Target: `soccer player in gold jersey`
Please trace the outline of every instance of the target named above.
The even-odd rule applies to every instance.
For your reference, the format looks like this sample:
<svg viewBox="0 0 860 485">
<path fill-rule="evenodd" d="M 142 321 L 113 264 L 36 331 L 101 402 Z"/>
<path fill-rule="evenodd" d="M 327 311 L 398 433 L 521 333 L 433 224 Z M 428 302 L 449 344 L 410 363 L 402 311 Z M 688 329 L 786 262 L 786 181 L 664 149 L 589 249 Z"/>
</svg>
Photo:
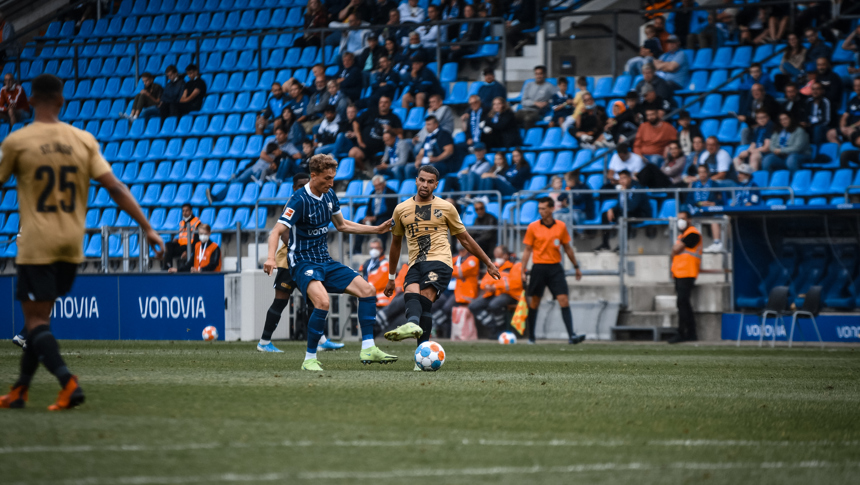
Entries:
<svg viewBox="0 0 860 485">
<path fill-rule="evenodd" d="M 54 411 L 68 409 L 83 403 L 84 395 L 76 376 L 71 374 L 60 354 L 58 344 L 50 330 L 50 318 L 55 300 L 69 292 L 74 281 L 78 265 L 84 261 L 83 242 L 89 185 L 92 178 L 106 189 L 118 206 L 136 220 L 160 258 L 164 245 L 160 236 L 154 231 L 127 187 L 116 178 L 100 152 L 99 144 L 91 134 L 60 121 L 59 116 L 64 103 L 62 79 L 50 74 L 41 74 L 33 80 L 30 101 L 36 112 L 33 123 L 9 135 L 0 146 L 0 184 L 16 175 L 19 195 L 20 240 L 17 258 L 17 284 L 16 297 L 21 303 L 28 337 L 21 361 L 20 376 L 8 395 L 0 396 L 0 408 L 23 408 L 28 398 L 28 388 L 40 362 L 59 380 L 61 388 L 57 401 L 47 409 Z"/>
<path fill-rule="evenodd" d="M 432 195 L 438 184 L 440 174 L 433 166 L 425 165 L 419 169 L 416 179 L 417 192 L 415 196 L 397 205 L 393 215 L 392 241 L 389 258 L 389 281 L 384 291 L 389 298 L 394 292 L 396 272 L 399 264 L 403 236 L 407 238 L 409 266 L 404 285 L 407 323 L 385 334 L 385 338 L 395 341 L 416 337 L 419 345 L 429 340 L 432 327 L 431 307 L 438 295 L 446 289 L 453 273 L 452 253 L 449 241 L 449 233 L 458 239 L 463 247 L 482 261 L 492 277 L 499 280 L 500 274 L 492 261 L 468 233 L 455 207 L 451 203 Z"/>
</svg>

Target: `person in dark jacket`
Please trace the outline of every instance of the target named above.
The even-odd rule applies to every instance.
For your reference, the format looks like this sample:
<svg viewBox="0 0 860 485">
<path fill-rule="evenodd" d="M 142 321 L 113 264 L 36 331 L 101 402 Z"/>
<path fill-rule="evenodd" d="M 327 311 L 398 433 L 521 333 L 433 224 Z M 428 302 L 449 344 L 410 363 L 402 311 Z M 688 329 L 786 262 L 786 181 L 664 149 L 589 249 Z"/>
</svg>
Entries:
<svg viewBox="0 0 860 485">
<path fill-rule="evenodd" d="M 165 72 L 167 80 L 164 87 L 159 106 L 161 117 L 163 119 L 169 116 L 178 116 L 179 112 L 179 101 L 182 96 L 185 89 L 185 82 L 183 78 L 179 76 L 178 71 L 175 65 L 169 65 Z"/>
<path fill-rule="evenodd" d="M 363 79 L 360 68 L 355 63 L 355 57 L 353 53 L 349 52 L 344 52 L 342 58 L 343 68 L 338 76 L 337 82 L 339 86 L 339 90 L 345 95 L 354 103 L 360 100 L 363 83 Z"/>
<path fill-rule="evenodd" d="M 385 178 L 381 175 L 374 175 L 371 180 L 374 189 L 366 205 L 366 215 L 361 222 L 366 225 L 378 225 L 390 219 L 399 200 L 396 196 L 397 192 L 387 185 Z M 354 236 L 353 254 L 360 253 L 365 236 Z M 387 240 L 388 234 L 376 235 L 384 245 Z"/>
<path fill-rule="evenodd" d="M 401 79 L 404 86 L 404 93 L 402 99 L 402 107 L 409 109 L 413 104 L 417 107 L 425 107 L 430 96 L 434 94 L 439 94 L 444 97 L 444 90 L 435 74 L 429 69 L 426 66 L 423 55 L 417 54 L 411 58 L 412 67 L 410 71 Z"/>
<path fill-rule="evenodd" d="M 450 41 L 453 43 L 464 42 L 476 42 L 481 40 L 482 26 L 482 22 L 462 22 L 459 27 L 454 38 Z M 449 59 L 453 61 L 457 61 L 466 55 L 474 54 L 478 49 L 479 45 L 450 45 Z M 464 18 L 473 20 L 476 16 L 476 11 L 474 5 L 468 4 L 463 6 Z"/>
<path fill-rule="evenodd" d="M 647 218 L 652 216 L 650 204 L 647 195 L 641 192 L 621 192 L 619 195 L 619 201 L 617 206 L 610 208 L 601 215 L 603 224 L 616 224 L 619 218 L 623 216 L 622 197 L 626 198 L 627 210 L 627 218 Z M 617 173 L 620 186 L 624 190 L 642 188 L 633 179 L 632 174 L 626 170 L 622 170 Z M 603 243 L 594 250 L 598 251 L 605 250 L 610 250 L 609 242 L 612 230 L 604 230 L 602 235 Z M 620 250 L 616 247 L 616 251 Z"/>
<path fill-rule="evenodd" d="M 482 140 L 487 146 L 491 150 L 508 147 L 517 146 L 522 142 L 519 129 L 515 115 L 508 105 L 506 99 L 502 97 L 496 97 L 492 104 L 493 110 L 481 124 L 483 132 Z"/>
<path fill-rule="evenodd" d="M 512 164 L 507 166 L 506 159 L 496 159 L 494 168 L 489 171 L 482 174 L 481 179 L 478 185 L 478 190 L 484 191 L 489 190 L 497 190 L 504 196 L 509 196 L 524 188 L 526 183 L 531 178 L 531 168 L 522 151 L 517 149 L 512 152 Z"/>
<path fill-rule="evenodd" d="M 399 73 L 393 67 L 392 61 L 388 55 L 384 55 L 379 58 L 379 69 L 373 73 L 373 79 L 371 83 L 371 105 L 377 105 L 379 97 L 384 96 L 394 99 L 397 90 L 401 81 Z"/>
<path fill-rule="evenodd" d="M 742 97 L 737 116 L 739 123 L 743 123 L 741 130 L 741 143 L 747 146 L 750 142 L 750 138 L 756 127 L 756 113 L 763 110 L 768 116 L 770 120 L 776 119 L 779 111 L 779 104 L 772 96 L 765 91 L 765 87 L 761 84 L 756 83 L 752 85 L 748 96 Z"/>
<path fill-rule="evenodd" d="M 486 112 L 492 111 L 493 101 L 497 96 L 507 100 L 507 92 L 504 86 L 495 80 L 494 71 L 492 68 L 488 67 L 483 70 L 484 83 L 478 90 L 477 94 L 481 100 L 481 104 Z"/>
</svg>

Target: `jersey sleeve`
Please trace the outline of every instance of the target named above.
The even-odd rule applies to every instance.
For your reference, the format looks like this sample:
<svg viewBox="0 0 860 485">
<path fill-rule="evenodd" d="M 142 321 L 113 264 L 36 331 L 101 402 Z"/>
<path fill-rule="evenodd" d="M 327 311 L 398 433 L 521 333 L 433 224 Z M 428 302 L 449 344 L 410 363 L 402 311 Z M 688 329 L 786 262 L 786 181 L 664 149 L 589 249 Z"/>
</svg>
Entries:
<svg viewBox="0 0 860 485">
<path fill-rule="evenodd" d="M 455 236 L 466 231 L 466 229 L 459 215 L 453 205 L 448 205 L 446 209 L 446 221 L 451 235 Z"/>
<path fill-rule="evenodd" d="M 523 243 L 527 245 L 532 246 L 534 245 L 535 237 L 534 232 L 531 225 L 527 226 L 527 230 L 523 240 Z"/>
<path fill-rule="evenodd" d="M 302 210 L 304 207 L 304 201 L 299 197 L 292 197 L 288 202 L 282 215 L 278 220 L 278 223 L 282 224 L 291 229 L 297 221 L 302 217 Z"/>
<path fill-rule="evenodd" d="M 339 201 L 333 189 L 330 189 L 330 194 L 332 198 L 332 206 L 331 211 L 332 215 L 340 214 L 341 213 L 341 209 L 339 203 Z"/>
<path fill-rule="evenodd" d="M 87 145 L 90 152 L 88 163 L 89 177 L 92 179 L 97 179 L 106 173 L 111 172 L 111 168 L 108 162 L 104 158 L 100 150 L 99 144 L 91 134 L 87 133 Z"/>
<path fill-rule="evenodd" d="M 404 236 L 405 232 L 401 219 L 402 207 L 399 203 L 395 208 L 392 217 L 392 234 L 396 236 Z"/>
</svg>

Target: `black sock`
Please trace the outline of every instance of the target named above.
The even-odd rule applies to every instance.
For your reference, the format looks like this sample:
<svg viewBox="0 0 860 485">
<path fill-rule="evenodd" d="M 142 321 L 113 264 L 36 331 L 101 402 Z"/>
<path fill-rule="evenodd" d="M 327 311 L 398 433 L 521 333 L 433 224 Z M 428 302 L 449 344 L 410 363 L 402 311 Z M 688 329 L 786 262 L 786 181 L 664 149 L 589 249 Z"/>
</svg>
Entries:
<svg viewBox="0 0 860 485">
<path fill-rule="evenodd" d="M 421 316 L 423 312 L 423 306 L 421 301 L 422 295 L 415 293 L 407 293 L 404 295 L 406 311 L 405 311 L 406 321 L 412 323 L 419 324 Z"/>
<path fill-rule="evenodd" d="M 21 385 L 25 386 L 29 386 L 32 379 L 39 365 L 39 357 L 32 345 L 28 345 L 26 349 L 22 352 L 20 376 L 14 387 L 17 387 Z"/>
<path fill-rule="evenodd" d="M 433 302 L 424 296 L 419 294 L 419 298 L 422 309 L 421 318 L 420 316 L 419 325 L 423 331 L 422 335 L 417 340 L 417 344 L 419 345 L 430 340 L 432 329 L 432 315 L 431 310 Z"/>
<path fill-rule="evenodd" d="M 535 333 L 536 321 L 538 310 L 537 308 L 533 309 L 529 308 L 527 319 L 528 334 L 528 338 L 531 342 L 535 340 Z"/>
<path fill-rule="evenodd" d="M 569 306 L 561 308 L 561 313 L 564 323 L 566 329 L 570 338 L 574 336 L 572 316 Z"/>
<path fill-rule="evenodd" d="M 36 328 L 32 331 L 28 340 L 28 347 L 33 346 L 38 358 L 53 375 L 58 378 L 61 386 L 65 387 L 71 377 L 71 375 L 60 353 L 58 344 L 47 325 L 43 325 Z"/>
<path fill-rule="evenodd" d="M 273 333 L 276 329 L 279 323 L 283 311 L 288 304 L 289 299 L 278 299 L 276 298 L 268 310 L 261 339 L 262 340 L 270 341 Z"/>
</svg>

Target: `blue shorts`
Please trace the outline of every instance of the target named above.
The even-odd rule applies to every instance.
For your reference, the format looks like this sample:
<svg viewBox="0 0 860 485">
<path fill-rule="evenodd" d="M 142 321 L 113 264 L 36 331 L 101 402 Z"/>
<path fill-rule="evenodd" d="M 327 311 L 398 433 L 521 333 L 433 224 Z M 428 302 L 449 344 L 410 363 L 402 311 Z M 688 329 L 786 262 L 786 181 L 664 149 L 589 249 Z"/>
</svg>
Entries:
<svg viewBox="0 0 860 485">
<path fill-rule="evenodd" d="M 333 260 L 323 263 L 304 261 L 298 262 L 290 269 L 297 287 L 306 298 L 307 296 L 307 288 L 311 281 L 316 280 L 322 282 L 327 292 L 342 294 L 353 280 L 360 275 L 353 269 L 339 262 Z"/>
</svg>

